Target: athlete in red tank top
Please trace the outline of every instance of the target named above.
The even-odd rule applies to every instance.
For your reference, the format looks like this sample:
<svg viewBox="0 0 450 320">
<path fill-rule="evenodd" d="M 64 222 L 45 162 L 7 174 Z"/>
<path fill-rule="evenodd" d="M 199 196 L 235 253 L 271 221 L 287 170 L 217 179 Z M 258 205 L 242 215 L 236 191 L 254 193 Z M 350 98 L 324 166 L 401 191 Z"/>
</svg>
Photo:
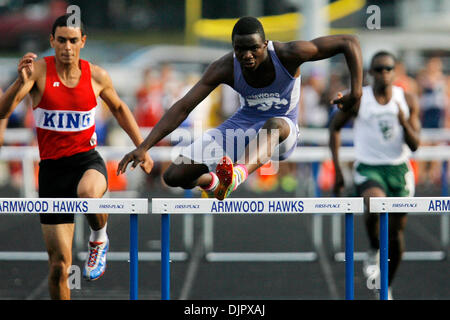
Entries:
<svg viewBox="0 0 450 320">
<path fill-rule="evenodd" d="M 94 148 L 97 145 L 95 131 L 95 108 L 97 104 L 96 98 L 91 83 L 91 74 L 89 62 L 80 59 L 81 76 L 78 84 L 72 88 L 65 86 L 59 78 L 55 65 L 55 56 L 44 57 L 46 64 L 46 77 L 45 88 L 40 102 L 33 110 L 37 133 L 38 142 L 41 159 L 56 159 L 73 155 L 80 152 L 84 152 Z"/>
<path fill-rule="evenodd" d="M 39 193 L 51 197 L 73 197 L 74 192 L 78 198 L 101 198 L 107 190 L 106 173 L 102 173 L 101 165 L 92 165 L 93 159 L 102 158 L 92 149 L 96 147 L 94 114 L 98 96 L 103 100 L 119 124 L 137 147 L 143 140 L 139 128 L 128 106 L 118 97 L 108 73 L 100 67 L 80 59 L 80 52 L 87 40 L 81 26 L 73 27 L 68 24 L 70 15 L 58 17 L 53 26 L 49 41 L 55 52 L 54 56 L 36 60 L 37 56 L 33 53 L 27 53 L 19 62 L 17 79 L 0 98 L 0 119 L 8 118 L 21 100 L 29 93 L 32 99 L 41 159 L 41 165 L 39 177 Z M 59 215 L 40 215 L 43 235 L 49 256 L 49 290 L 51 299 L 70 299 L 70 290 L 68 286 L 68 271 L 72 263 L 72 243 L 74 231 L 73 215 L 65 220 L 60 219 L 64 214 Z M 89 252 L 82 276 L 89 280 L 95 280 L 103 274 L 106 264 L 106 254 L 109 242 L 106 232 L 108 214 L 88 214 L 86 216 L 91 232 L 89 240 Z M 148 174 L 151 170 L 154 162 L 147 156 L 145 161 L 139 165 Z M 85 161 L 77 162 L 73 159 L 85 159 L 88 153 L 96 154 Z M 72 168 L 77 170 L 77 175 L 66 175 Z M 61 183 L 61 188 L 54 190 L 55 182 Z M 54 172 L 59 181 L 52 182 Z M 69 162 L 71 169 L 65 170 Z M 81 170 L 81 177 L 77 176 Z"/>
</svg>

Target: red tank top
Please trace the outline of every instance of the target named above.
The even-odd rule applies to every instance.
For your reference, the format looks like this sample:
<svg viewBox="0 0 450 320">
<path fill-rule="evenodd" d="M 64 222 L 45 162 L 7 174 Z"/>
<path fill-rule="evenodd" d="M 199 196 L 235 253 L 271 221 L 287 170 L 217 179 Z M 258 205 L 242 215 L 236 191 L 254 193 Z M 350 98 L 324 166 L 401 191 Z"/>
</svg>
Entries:
<svg viewBox="0 0 450 320">
<path fill-rule="evenodd" d="M 81 75 L 79 82 L 75 88 L 69 88 L 64 85 L 59 78 L 56 69 L 54 56 L 44 58 L 47 64 L 46 81 L 44 92 L 40 102 L 33 111 L 36 127 L 39 150 L 41 159 L 57 159 L 93 149 L 97 145 L 95 130 L 95 108 L 97 104 L 96 98 L 91 83 L 91 74 L 89 62 L 80 59 Z"/>
</svg>

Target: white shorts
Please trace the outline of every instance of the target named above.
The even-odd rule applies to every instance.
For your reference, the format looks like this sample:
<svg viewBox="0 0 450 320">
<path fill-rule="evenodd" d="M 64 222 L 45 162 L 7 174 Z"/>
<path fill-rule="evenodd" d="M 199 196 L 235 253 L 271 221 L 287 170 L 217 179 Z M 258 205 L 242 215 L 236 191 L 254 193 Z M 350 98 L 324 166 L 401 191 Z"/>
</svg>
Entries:
<svg viewBox="0 0 450 320">
<path fill-rule="evenodd" d="M 189 145 L 181 149 L 180 154 L 184 158 L 183 161 L 190 160 L 190 163 L 201 163 L 207 165 L 212 172 L 225 154 L 230 157 L 234 163 L 239 163 L 244 154 L 246 147 L 249 145 L 250 152 L 256 152 L 257 139 L 254 138 L 259 134 L 262 139 L 265 133 L 261 131 L 261 128 L 267 120 L 260 121 L 256 123 L 229 121 L 227 120 L 217 128 L 208 130 L 200 137 L 195 140 Z M 288 117 L 273 117 L 282 119 L 288 123 L 290 130 L 288 137 L 277 145 L 271 158 L 272 161 L 278 161 L 287 159 L 294 150 L 297 145 L 299 130 L 297 125 Z"/>
</svg>

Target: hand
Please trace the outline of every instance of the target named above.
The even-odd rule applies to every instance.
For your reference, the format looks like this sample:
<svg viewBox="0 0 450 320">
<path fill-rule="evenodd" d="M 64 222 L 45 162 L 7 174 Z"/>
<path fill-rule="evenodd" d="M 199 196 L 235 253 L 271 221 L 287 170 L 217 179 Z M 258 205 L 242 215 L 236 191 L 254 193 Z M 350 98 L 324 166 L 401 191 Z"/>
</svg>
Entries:
<svg viewBox="0 0 450 320">
<path fill-rule="evenodd" d="M 149 174 L 151 171 L 154 165 L 154 161 L 153 160 L 147 152 L 145 154 L 145 158 L 143 163 L 140 163 L 140 166 L 143 171 L 147 174 Z"/>
<path fill-rule="evenodd" d="M 330 104 L 336 104 L 338 108 L 344 112 L 350 111 L 351 110 L 359 103 L 360 99 L 360 97 L 355 96 L 350 93 L 345 95 L 342 94 L 342 92 L 338 92 L 337 97 L 337 99 L 332 100 L 331 99 Z"/>
<path fill-rule="evenodd" d="M 137 167 L 139 163 L 141 167 L 148 175 L 150 173 L 153 167 L 153 161 L 149 155 L 148 155 L 147 151 L 139 147 L 131 152 L 125 155 L 118 165 L 117 171 L 117 175 L 121 174 L 126 172 L 126 169 L 129 163 L 132 162 L 131 169 L 132 170 Z"/>
<path fill-rule="evenodd" d="M 37 55 L 31 52 L 30 52 L 26 54 L 25 54 L 21 60 L 19 61 L 18 68 L 18 72 L 20 80 L 24 83 L 28 81 L 31 77 L 34 71 L 34 61 L 37 57 Z"/>
<path fill-rule="evenodd" d="M 333 188 L 333 192 L 336 197 L 340 197 L 342 195 L 344 188 L 344 178 L 341 170 L 340 169 L 336 169 L 335 172 L 335 182 Z"/>
</svg>

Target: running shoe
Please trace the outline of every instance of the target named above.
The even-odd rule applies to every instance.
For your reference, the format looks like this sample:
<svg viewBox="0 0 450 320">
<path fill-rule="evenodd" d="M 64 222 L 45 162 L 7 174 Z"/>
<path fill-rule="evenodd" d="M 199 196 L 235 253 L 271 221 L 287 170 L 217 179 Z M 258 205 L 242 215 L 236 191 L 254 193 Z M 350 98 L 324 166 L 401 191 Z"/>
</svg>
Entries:
<svg viewBox="0 0 450 320">
<path fill-rule="evenodd" d="M 236 179 L 234 171 L 232 159 L 227 156 L 224 156 L 221 161 L 216 168 L 216 174 L 219 179 L 219 184 L 215 191 L 215 196 L 218 200 L 222 200 L 228 197 L 233 190 L 236 184 Z"/>
<path fill-rule="evenodd" d="M 369 249 L 367 253 L 367 257 L 366 258 L 363 262 L 363 272 L 366 278 L 373 277 L 375 273 L 376 274 L 379 274 L 379 269 L 380 265 L 379 263 L 380 259 L 380 255 L 379 250 L 373 249 Z"/>
<path fill-rule="evenodd" d="M 83 274 L 84 279 L 89 281 L 93 281 L 98 279 L 104 274 L 106 267 L 106 255 L 109 248 L 109 238 L 104 242 L 89 242 L 88 247 L 88 257 L 84 267 Z"/>
<path fill-rule="evenodd" d="M 373 291 L 373 292 L 375 300 L 379 300 L 380 298 L 380 289 L 376 289 L 374 290 Z M 390 285 L 388 288 L 388 300 L 394 300 L 392 291 L 392 287 Z"/>
</svg>

